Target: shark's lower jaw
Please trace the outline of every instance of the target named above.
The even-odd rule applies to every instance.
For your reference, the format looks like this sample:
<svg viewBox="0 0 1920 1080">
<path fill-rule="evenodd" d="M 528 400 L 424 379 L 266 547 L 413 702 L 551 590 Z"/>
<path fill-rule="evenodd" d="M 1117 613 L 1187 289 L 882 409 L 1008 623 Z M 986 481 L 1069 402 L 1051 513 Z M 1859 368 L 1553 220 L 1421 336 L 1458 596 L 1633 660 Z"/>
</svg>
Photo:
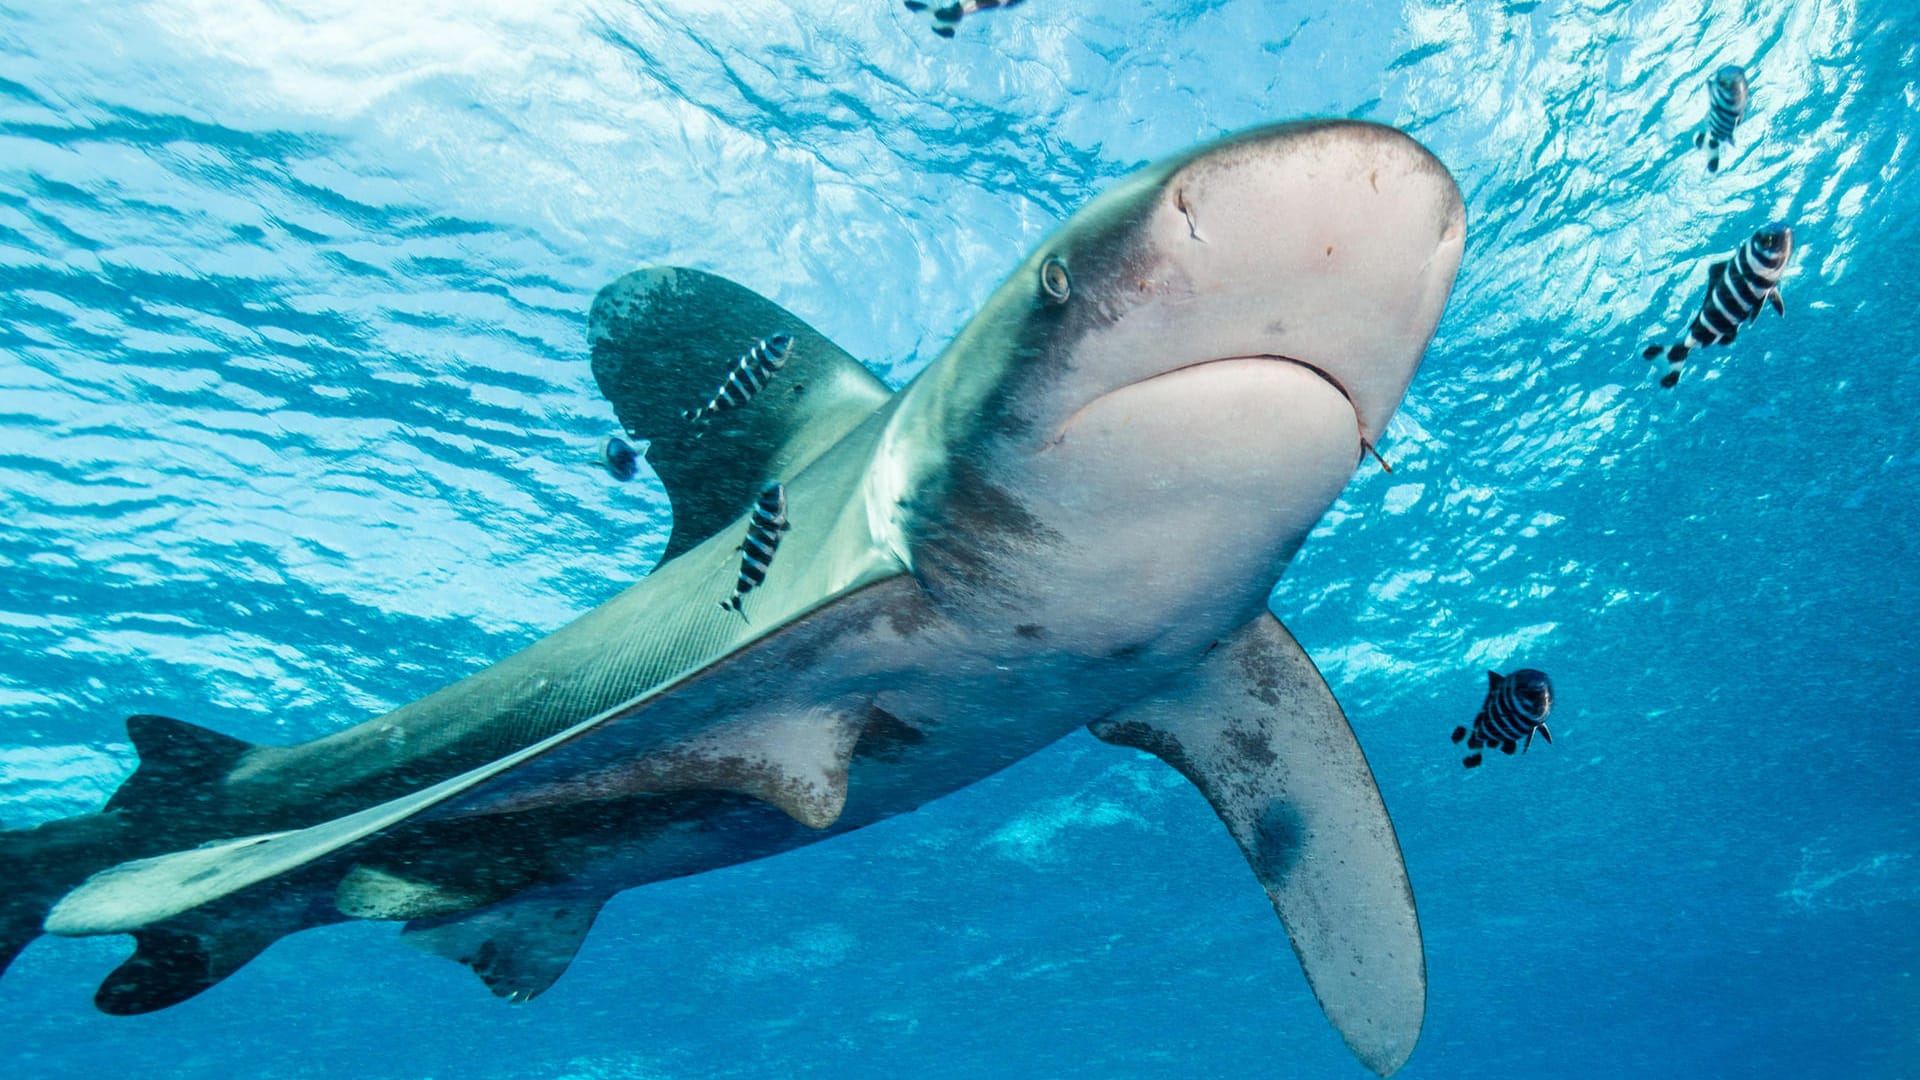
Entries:
<svg viewBox="0 0 1920 1080">
<path fill-rule="evenodd" d="M 1191 364 L 1130 383 L 1088 402 L 1058 427 L 1045 447 L 1016 469 L 1026 508 L 1059 542 L 1031 581 L 1016 574 L 1009 591 L 1039 610 L 1031 620 L 1118 647 L 1166 635 L 1217 633 L 1252 616 L 1285 565 L 1355 471 L 1360 434 L 1357 414 L 1341 387 L 1312 366 L 1274 356 L 1239 356 Z"/>
</svg>

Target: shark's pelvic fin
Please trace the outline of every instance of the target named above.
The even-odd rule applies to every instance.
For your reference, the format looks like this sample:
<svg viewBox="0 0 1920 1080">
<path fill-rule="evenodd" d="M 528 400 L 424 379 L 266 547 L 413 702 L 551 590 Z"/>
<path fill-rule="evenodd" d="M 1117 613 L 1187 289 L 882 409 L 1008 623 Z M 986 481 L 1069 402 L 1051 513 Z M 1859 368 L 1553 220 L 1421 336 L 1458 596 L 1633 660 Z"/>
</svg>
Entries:
<svg viewBox="0 0 1920 1080">
<path fill-rule="evenodd" d="M 578 952 L 607 896 L 573 891 L 536 889 L 508 900 L 453 917 L 412 922 L 403 930 L 403 940 L 419 949 L 454 961 L 473 969 L 496 996 L 522 1003 L 544 992 L 562 975 Z"/>
<path fill-rule="evenodd" d="M 1265 613 L 1215 649 L 1181 685 L 1089 725 L 1102 740 L 1153 752 L 1195 782 L 1238 842 L 1283 922 L 1322 1009 L 1358 1057 L 1382 1076 L 1392 1073 L 1409 1058 L 1422 1026 L 1425 1002 L 1425 957 L 1413 898 L 1393 828 L 1367 763 L 1338 704 L 1313 663 L 1277 619 Z"/>
<path fill-rule="evenodd" d="M 846 802 L 850 767 L 855 745 L 865 725 L 867 711 L 863 703 L 860 709 L 822 708 L 799 713 L 758 716 L 699 736 L 643 759 L 634 782 L 650 791 L 722 790 L 750 796 L 770 804 L 811 829 L 825 829 L 838 819 Z"/>
<path fill-rule="evenodd" d="M 410 920 L 465 911 L 488 902 L 493 897 L 455 886 L 411 878 L 362 863 L 350 869 L 335 888 L 335 904 L 341 913 L 354 918 L 386 920 Z"/>
<path fill-rule="evenodd" d="M 662 560 L 671 559 L 735 521 L 770 479 L 790 477 L 873 413 L 892 394 L 882 382 L 848 354 L 781 306 L 725 278 L 692 269 L 657 267 L 631 272 L 601 289 L 590 310 L 589 337 L 595 379 L 629 435 L 650 440 L 647 458 L 665 487 L 673 509 L 673 529 Z M 707 401 L 743 352 L 777 332 L 794 338 L 783 367 L 751 400 L 696 427 L 683 414 Z"/>
<path fill-rule="evenodd" d="M 141 760 L 135 772 L 116 790 L 104 808 L 109 811 L 126 810 L 137 814 L 154 807 L 170 813 L 190 799 L 203 797 L 207 785 L 224 777 L 254 744 L 186 722 L 162 716 L 142 714 L 129 717 L 126 724 L 129 737 Z"/>
</svg>

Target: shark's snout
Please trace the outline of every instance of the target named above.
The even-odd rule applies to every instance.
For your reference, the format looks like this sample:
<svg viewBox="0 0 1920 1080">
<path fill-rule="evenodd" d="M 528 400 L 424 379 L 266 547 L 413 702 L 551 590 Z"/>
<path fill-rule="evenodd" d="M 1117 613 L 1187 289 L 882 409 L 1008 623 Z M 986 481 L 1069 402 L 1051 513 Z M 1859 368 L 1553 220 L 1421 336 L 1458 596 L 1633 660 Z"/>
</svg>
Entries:
<svg viewBox="0 0 1920 1080">
<path fill-rule="evenodd" d="M 1422 145 L 1400 131 L 1378 125 L 1343 120 L 1294 123 L 1255 130 L 1192 158 L 1167 177 L 1154 239 L 1214 314 L 1217 356 L 1277 354 L 1316 369 L 1353 401 L 1364 439 L 1377 442 L 1412 377 L 1450 292 L 1465 241 L 1464 205 L 1451 175 Z"/>
</svg>

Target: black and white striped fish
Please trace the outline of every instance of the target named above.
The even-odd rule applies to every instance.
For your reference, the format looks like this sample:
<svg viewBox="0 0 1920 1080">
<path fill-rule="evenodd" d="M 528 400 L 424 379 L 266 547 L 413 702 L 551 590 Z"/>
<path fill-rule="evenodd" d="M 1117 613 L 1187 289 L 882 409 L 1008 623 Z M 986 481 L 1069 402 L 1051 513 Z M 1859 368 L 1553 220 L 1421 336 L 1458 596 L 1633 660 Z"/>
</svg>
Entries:
<svg viewBox="0 0 1920 1080">
<path fill-rule="evenodd" d="M 1767 304 L 1784 316 L 1784 306 L 1778 283 L 1787 267 L 1793 248 L 1792 229 L 1785 224 L 1774 223 L 1754 234 L 1728 258 L 1709 267 L 1707 292 L 1691 323 L 1686 338 L 1666 350 L 1670 367 L 1659 383 L 1669 389 L 1677 383 L 1681 367 L 1692 348 L 1713 344 L 1732 344 L 1741 325 L 1753 323 Z M 1643 354 L 1649 360 L 1656 358 L 1663 348 L 1657 343 L 1648 347 Z"/>
<path fill-rule="evenodd" d="M 615 480 L 622 482 L 631 481 L 637 473 L 638 461 L 641 454 L 624 439 L 617 435 L 607 436 L 603 444 L 600 459 L 602 465 Z"/>
<path fill-rule="evenodd" d="M 684 411 L 683 416 L 695 425 L 704 424 L 712 414 L 744 406 L 761 391 L 774 374 L 785 364 L 794 341 L 791 335 L 781 331 L 758 342 L 732 364 L 725 379 L 707 402 L 699 408 Z"/>
<path fill-rule="evenodd" d="M 1530 745 L 1533 734 L 1537 732 L 1551 745 L 1552 737 L 1544 723 L 1552 707 L 1552 689 L 1549 677 L 1543 672 L 1533 669 L 1520 669 L 1507 676 L 1488 670 L 1488 693 L 1470 731 L 1464 726 L 1454 729 L 1451 740 L 1457 744 L 1464 739 L 1472 753 L 1462 760 L 1469 769 L 1482 764 L 1481 747 L 1496 747 L 1509 755 Z"/>
<path fill-rule="evenodd" d="M 1016 6 L 1024 0 L 952 0 L 944 4 L 936 2 L 930 3 L 925 0 L 905 0 L 905 8 L 916 13 L 931 12 L 933 33 L 946 38 L 954 37 L 957 25 L 965 15 L 991 9 Z"/>
<path fill-rule="evenodd" d="M 720 606 L 740 614 L 745 619 L 742 603 L 748 593 L 763 583 L 784 533 L 790 526 L 787 515 L 787 501 L 783 483 L 774 483 L 764 489 L 757 499 L 750 518 L 746 536 L 739 548 L 741 559 L 734 594 L 730 599 L 720 602 Z"/>
<path fill-rule="evenodd" d="M 1733 145 L 1735 128 L 1745 116 L 1749 101 L 1749 89 L 1743 70 L 1734 64 L 1719 69 L 1708 83 L 1710 110 L 1705 122 L 1705 129 L 1695 135 L 1694 144 L 1696 148 L 1706 146 L 1710 153 L 1707 165 L 1710 172 L 1717 172 L 1720 162 L 1719 150 L 1722 144 Z"/>
</svg>

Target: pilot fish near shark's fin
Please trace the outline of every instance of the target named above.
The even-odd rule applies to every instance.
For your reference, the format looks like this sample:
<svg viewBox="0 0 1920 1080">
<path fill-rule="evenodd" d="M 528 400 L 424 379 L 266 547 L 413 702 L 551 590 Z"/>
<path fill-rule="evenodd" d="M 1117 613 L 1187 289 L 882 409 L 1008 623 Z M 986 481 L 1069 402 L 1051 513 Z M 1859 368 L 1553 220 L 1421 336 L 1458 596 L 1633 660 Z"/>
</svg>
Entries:
<svg viewBox="0 0 1920 1080">
<path fill-rule="evenodd" d="M 787 503 L 784 485 L 775 483 L 763 490 L 750 513 L 746 535 L 738 550 L 741 555 L 733 596 L 720 602 L 721 608 L 733 611 L 746 619 L 742 602 L 748 593 L 763 584 L 781 540 L 781 535 L 791 527 L 787 514 Z"/>
<path fill-rule="evenodd" d="M 1179 685 L 1089 725 L 1100 739 L 1153 752 L 1194 782 L 1236 839 L 1287 930 L 1302 968 L 1325 1013 L 1358 1058 L 1383 1076 L 1408 1060 L 1423 1024 L 1426 980 L 1423 947 L 1414 901 L 1395 834 L 1369 766 L 1337 702 L 1309 658 L 1277 619 L 1265 612 L 1213 652 Z"/>
<path fill-rule="evenodd" d="M 535 888 L 505 901 L 454 916 L 409 922 L 401 937 L 408 945 L 470 967 L 497 996 L 516 1003 L 528 1001 L 547 990 L 568 969 L 608 897 L 564 888 Z"/>
<path fill-rule="evenodd" d="M 673 509 L 672 531 L 662 559 L 671 559 L 731 524 L 759 492 L 762 477 L 792 476 L 873 413 L 892 393 L 858 362 L 786 309 L 725 278 L 692 269 L 657 267 L 629 273 L 600 290 L 590 310 L 589 335 L 594 376 L 628 434 L 651 441 L 647 459 L 664 484 Z M 690 424 L 684 414 L 690 402 L 705 402 L 727 381 L 744 342 L 760 341 L 772 327 L 790 336 L 778 383 L 756 396 L 750 406 L 721 412 L 702 425 Z"/>
<path fill-rule="evenodd" d="M 687 410 L 682 414 L 691 424 L 704 425 L 716 414 L 746 406 L 763 390 L 784 365 L 793 343 L 793 336 L 781 331 L 757 342 L 730 367 L 725 379 L 706 402 L 697 408 Z"/>
</svg>

